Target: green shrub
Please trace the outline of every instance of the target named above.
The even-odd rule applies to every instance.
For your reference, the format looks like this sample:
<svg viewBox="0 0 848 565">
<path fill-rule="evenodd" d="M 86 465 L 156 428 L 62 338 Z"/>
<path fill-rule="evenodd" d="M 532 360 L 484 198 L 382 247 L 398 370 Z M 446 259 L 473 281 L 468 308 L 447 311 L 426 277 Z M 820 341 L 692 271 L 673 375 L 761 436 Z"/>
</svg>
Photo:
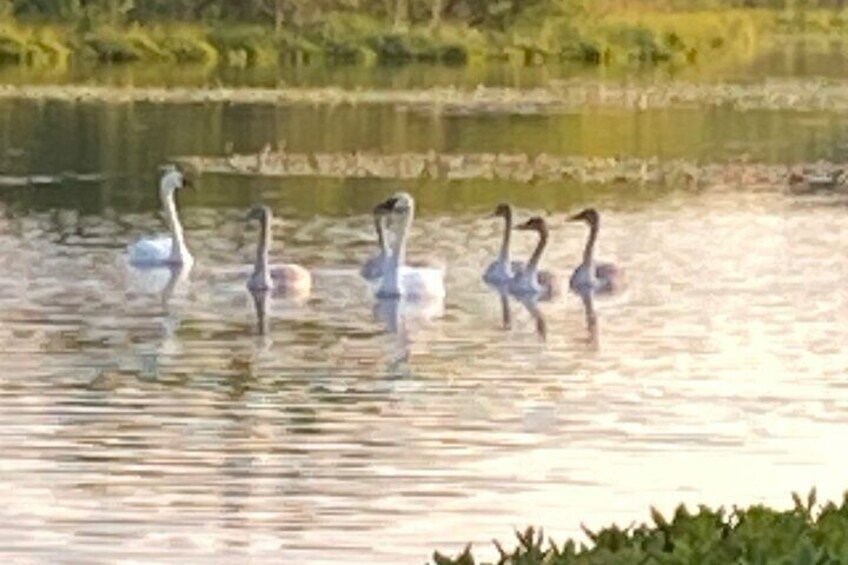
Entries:
<svg viewBox="0 0 848 565">
<path fill-rule="evenodd" d="M 174 58 L 142 28 L 135 26 L 126 29 L 108 26 L 101 26 L 86 33 L 83 40 L 91 55 L 99 61 L 116 63 L 138 61 L 170 61 Z"/>
<path fill-rule="evenodd" d="M 368 40 L 368 45 L 376 54 L 379 61 L 385 63 L 424 62 L 454 64 L 464 64 L 470 59 L 484 56 L 486 52 L 485 42 L 480 34 L 471 29 L 445 26 L 435 29 L 419 26 L 404 32 L 387 32 L 374 34 Z"/>
<path fill-rule="evenodd" d="M 218 58 L 218 50 L 208 41 L 206 32 L 202 27 L 187 25 L 171 25 L 167 26 L 160 26 L 150 29 L 150 33 L 161 48 L 171 58 L 180 63 L 215 63 Z"/>
<path fill-rule="evenodd" d="M 369 16 L 334 13 L 330 13 L 319 23 L 315 23 L 305 30 L 305 35 L 308 40 L 321 47 L 326 58 L 332 62 L 351 63 L 371 63 L 377 60 L 376 54 L 369 44 L 369 39 L 385 29 L 385 25 Z"/>
<path fill-rule="evenodd" d="M 209 36 L 209 40 L 225 61 L 231 66 L 258 66 L 276 63 L 278 59 L 278 54 L 274 34 L 266 26 L 252 25 L 224 24 L 213 29 Z"/>
<path fill-rule="evenodd" d="M 28 43 L 28 39 L 23 31 L 8 23 L 0 24 L 0 62 L 7 62 L 19 63 L 25 60 L 29 51 Z"/>
<path fill-rule="evenodd" d="M 315 56 L 321 55 L 321 47 L 309 40 L 304 36 L 293 32 L 289 30 L 281 30 L 276 33 L 274 37 L 275 45 L 279 55 L 287 62 L 293 64 L 307 63 Z"/>
<path fill-rule="evenodd" d="M 500 556 L 497 563 L 501 565 L 631 565 L 652 564 L 675 565 L 778 564 L 808 564 L 835 565 L 848 563 L 848 492 L 839 507 L 831 502 L 817 509 L 815 494 L 813 490 L 804 502 L 795 494 L 795 508 L 786 512 L 758 506 L 726 512 L 722 509 L 714 510 L 701 505 L 695 514 L 680 506 L 670 521 L 652 509 L 653 524 L 622 529 L 614 525 L 597 532 L 585 531 L 591 543 L 587 546 L 570 540 L 561 546 L 545 541 L 541 531 L 530 528 L 522 533 L 517 533 L 518 545 L 509 553 L 496 543 Z M 435 552 L 433 560 L 438 565 L 476 565 L 470 546 L 461 555 L 452 559 Z"/>
</svg>

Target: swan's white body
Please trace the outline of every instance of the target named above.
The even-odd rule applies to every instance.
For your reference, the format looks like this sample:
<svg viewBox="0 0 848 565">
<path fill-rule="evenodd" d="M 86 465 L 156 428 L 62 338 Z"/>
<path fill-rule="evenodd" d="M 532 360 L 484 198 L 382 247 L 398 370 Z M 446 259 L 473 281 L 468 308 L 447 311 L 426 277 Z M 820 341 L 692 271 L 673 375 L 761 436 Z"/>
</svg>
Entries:
<svg viewBox="0 0 848 565">
<path fill-rule="evenodd" d="M 132 290 L 146 294 L 160 295 L 163 304 L 167 304 L 171 298 L 187 281 L 190 270 L 186 265 L 175 265 L 144 268 L 131 268 L 127 270 L 129 286 Z"/>
<path fill-rule="evenodd" d="M 376 294 L 378 298 L 396 298 L 403 297 L 415 299 L 442 298 L 446 295 L 444 283 L 444 270 L 436 267 L 413 267 L 405 264 L 406 248 L 406 240 L 414 218 L 414 201 L 411 196 L 405 193 L 401 193 L 390 199 L 391 211 L 401 213 L 402 219 L 399 232 L 394 242 L 394 246 Z"/>
<path fill-rule="evenodd" d="M 270 225 L 272 218 L 272 213 L 268 207 L 263 206 L 252 209 L 247 219 L 257 219 L 260 223 L 260 237 L 257 249 L 257 255 L 253 271 L 248 280 L 247 286 L 252 291 L 265 291 L 278 288 L 288 292 L 300 294 L 307 294 L 311 291 L 312 279 L 310 272 L 302 266 L 295 264 L 285 264 L 270 266 L 269 261 L 269 256 L 271 241 L 271 232 Z"/>
<path fill-rule="evenodd" d="M 378 297 L 383 298 L 408 297 L 406 298 L 443 298 L 446 294 L 444 283 L 444 270 L 432 267 L 414 267 L 402 265 L 395 268 L 390 266 L 378 291 Z"/>
<path fill-rule="evenodd" d="M 578 293 L 608 293 L 615 292 L 619 287 L 622 276 L 620 270 L 612 263 L 596 263 L 594 259 L 595 246 L 599 230 L 599 214 L 593 209 L 588 209 L 571 218 L 572 221 L 584 221 L 590 226 L 590 231 L 584 251 L 582 263 L 574 270 L 569 282 L 571 289 Z"/>
<path fill-rule="evenodd" d="M 512 261 L 510 257 L 510 247 L 513 217 L 512 208 L 507 204 L 500 204 L 496 210 L 495 215 L 504 217 L 504 233 L 501 248 L 497 259 L 490 264 L 484 273 L 483 278 L 485 282 L 495 286 L 508 285 L 513 281 L 516 276 L 524 270 L 525 266 L 523 262 L 517 261 Z"/>
<path fill-rule="evenodd" d="M 165 217 L 171 233 L 166 236 L 158 236 L 141 239 L 129 247 L 128 251 L 130 263 L 136 266 L 145 267 L 187 265 L 193 264 L 193 259 L 186 245 L 182 226 L 177 213 L 174 195 L 176 191 L 183 187 L 183 176 L 176 168 L 171 168 L 163 176 L 160 182 L 160 197 L 162 201 Z"/>
</svg>

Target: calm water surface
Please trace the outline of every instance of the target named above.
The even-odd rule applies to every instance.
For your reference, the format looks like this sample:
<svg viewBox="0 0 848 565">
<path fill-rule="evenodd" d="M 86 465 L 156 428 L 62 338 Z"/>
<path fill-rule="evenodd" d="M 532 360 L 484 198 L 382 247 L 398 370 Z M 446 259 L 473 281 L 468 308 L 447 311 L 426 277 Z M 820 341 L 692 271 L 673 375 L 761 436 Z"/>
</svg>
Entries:
<svg viewBox="0 0 848 565">
<path fill-rule="evenodd" d="M 846 461 L 841 445 L 848 416 L 847 343 L 848 197 L 793 197 L 779 193 L 662 191 L 634 186 L 524 185 L 494 182 L 411 185 L 421 210 L 410 243 L 411 255 L 438 255 L 450 262 L 444 305 L 377 304 L 356 270 L 374 246 L 368 210 L 397 186 L 389 182 L 204 178 L 178 196 L 196 264 L 192 272 L 136 271 L 125 264 L 125 246 L 141 235 L 164 230 L 157 206 L 156 167 L 173 155 L 255 150 L 283 138 L 292 150 L 546 151 L 557 154 L 638 155 L 713 160 L 745 154 L 777 162 L 840 157 L 847 128 L 827 114 L 693 110 L 522 118 L 448 118 L 377 109 L 108 106 L 0 103 L 0 171 L 8 181 L 0 192 L 0 540 L 6 556 L 45 562 L 197 562 L 422 563 L 434 548 L 448 551 L 510 535 L 510 528 L 539 523 L 553 536 L 579 535 L 579 527 L 645 519 L 650 504 L 667 511 L 677 503 L 788 503 L 788 493 L 815 485 L 828 497 L 840 494 Z M 484 217 L 503 198 L 515 202 L 520 214 L 547 213 L 554 237 L 544 263 L 566 277 L 578 260 L 585 231 L 564 218 L 588 203 L 604 210 L 601 254 L 625 267 L 629 283 L 624 295 L 592 304 L 598 325 L 587 327 L 586 305 L 572 294 L 535 306 L 502 299 L 479 280 L 496 249 L 499 224 Z M 300 262 L 314 270 L 315 292 L 304 302 L 277 295 L 257 306 L 243 286 L 257 233 L 244 222 L 247 206 L 267 201 L 277 213 L 275 258 Z M 530 253 L 533 237 L 516 234 L 516 254 Z M 14 178 L 41 174 L 43 184 L 15 186 Z M 268 334 L 257 332 L 257 308 L 268 317 Z"/>
</svg>

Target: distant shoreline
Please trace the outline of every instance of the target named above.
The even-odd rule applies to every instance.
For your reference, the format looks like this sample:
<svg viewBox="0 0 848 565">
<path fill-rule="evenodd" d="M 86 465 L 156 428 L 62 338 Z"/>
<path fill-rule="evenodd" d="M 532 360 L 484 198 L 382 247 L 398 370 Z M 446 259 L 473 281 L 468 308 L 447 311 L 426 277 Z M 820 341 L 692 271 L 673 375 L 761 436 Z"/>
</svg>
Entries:
<svg viewBox="0 0 848 565">
<path fill-rule="evenodd" d="M 94 85 L 0 85 L 0 100 L 21 100 L 119 104 L 140 103 L 183 104 L 231 104 L 285 106 L 295 105 L 328 106 L 391 105 L 400 108 L 458 115 L 479 114 L 514 114 L 533 115 L 583 111 L 591 107 L 625 108 L 635 110 L 697 106 L 720 107 L 738 110 L 776 110 L 848 112 L 848 80 L 786 79 L 744 83 L 714 83 L 702 84 L 673 81 L 662 83 L 631 84 L 626 82 L 576 79 L 567 81 L 552 81 L 549 86 L 535 88 L 489 87 L 479 86 L 475 88 L 435 87 L 416 89 L 346 89 L 335 87 L 300 88 L 214 87 L 121 87 Z"/>
</svg>

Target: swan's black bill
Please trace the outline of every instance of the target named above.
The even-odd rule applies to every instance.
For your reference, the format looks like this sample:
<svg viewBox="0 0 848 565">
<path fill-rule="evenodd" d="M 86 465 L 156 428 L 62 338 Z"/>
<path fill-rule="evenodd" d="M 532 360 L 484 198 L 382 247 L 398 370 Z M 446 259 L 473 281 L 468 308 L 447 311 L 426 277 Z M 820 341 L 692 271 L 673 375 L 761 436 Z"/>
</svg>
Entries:
<svg viewBox="0 0 848 565">
<path fill-rule="evenodd" d="M 246 220 L 262 220 L 267 219 L 270 215 L 270 210 L 267 206 L 263 206 L 259 205 L 261 206 L 256 206 L 251 209 L 246 216 Z"/>
<path fill-rule="evenodd" d="M 522 223 L 514 227 L 515 230 L 534 230 L 541 231 L 546 229 L 546 225 L 544 219 L 538 216 L 535 216 Z"/>
<path fill-rule="evenodd" d="M 388 213 L 393 212 L 399 200 L 395 197 L 392 197 L 383 202 L 375 207 L 374 210 L 375 213 Z"/>
<path fill-rule="evenodd" d="M 506 218 L 511 217 L 512 213 L 511 205 L 506 203 L 499 203 L 494 212 L 489 217 L 501 217 Z"/>
<path fill-rule="evenodd" d="M 589 223 L 593 223 L 597 222 L 599 218 L 599 214 L 594 208 L 588 208 L 568 218 L 568 221 L 584 221 Z"/>
</svg>

